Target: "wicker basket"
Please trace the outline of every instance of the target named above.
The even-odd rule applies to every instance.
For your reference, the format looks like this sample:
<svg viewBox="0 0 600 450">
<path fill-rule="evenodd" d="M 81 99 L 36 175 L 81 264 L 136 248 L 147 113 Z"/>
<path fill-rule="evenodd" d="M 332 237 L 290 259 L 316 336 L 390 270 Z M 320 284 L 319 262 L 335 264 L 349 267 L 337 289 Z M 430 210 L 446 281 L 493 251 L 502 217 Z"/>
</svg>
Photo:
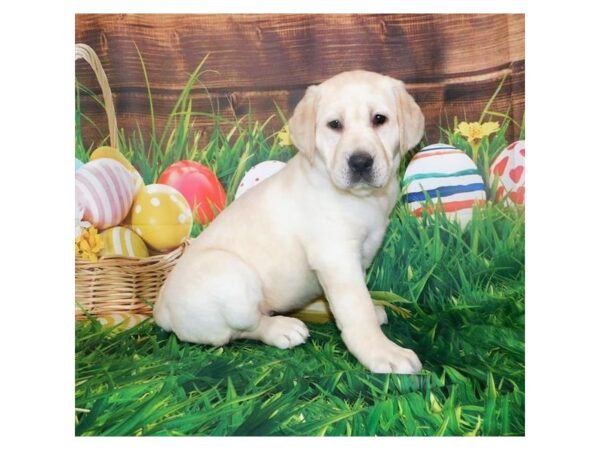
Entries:
<svg viewBox="0 0 600 450">
<path fill-rule="evenodd" d="M 96 263 L 80 258 L 75 259 L 75 283 L 76 319 L 84 319 L 87 315 L 100 316 L 116 313 L 129 313 L 151 315 L 152 306 L 164 281 L 187 246 L 187 242 L 169 253 L 153 255 L 144 258 L 122 257 L 101 257 Z M 111 92 L 106 75 L 96 54 L 91 47 L 84 44 L 76 44 L 75 60 L 82 58 L 88 62 L 94 71 L 101 88 L 107 114 L 111 147 L 118 148 L 117 122 Z"/>
</svg>

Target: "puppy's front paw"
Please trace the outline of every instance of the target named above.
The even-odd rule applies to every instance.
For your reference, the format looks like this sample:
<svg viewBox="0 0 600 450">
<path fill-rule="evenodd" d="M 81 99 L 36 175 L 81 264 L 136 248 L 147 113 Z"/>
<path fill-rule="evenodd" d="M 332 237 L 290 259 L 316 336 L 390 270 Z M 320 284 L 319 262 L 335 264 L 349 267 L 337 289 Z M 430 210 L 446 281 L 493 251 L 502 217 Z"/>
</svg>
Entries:
<svg viewBox="0 0 600 450">
<path fill-rule="evenodd" d="M 363 362 L 368 369 L 375 373 L 415 374 L 421 371 L 422 365 L 414 351 L 399 346 L 386 339 L 380 346 L 373 348 L 368 356 L 364 358 Z"/>
</svg>

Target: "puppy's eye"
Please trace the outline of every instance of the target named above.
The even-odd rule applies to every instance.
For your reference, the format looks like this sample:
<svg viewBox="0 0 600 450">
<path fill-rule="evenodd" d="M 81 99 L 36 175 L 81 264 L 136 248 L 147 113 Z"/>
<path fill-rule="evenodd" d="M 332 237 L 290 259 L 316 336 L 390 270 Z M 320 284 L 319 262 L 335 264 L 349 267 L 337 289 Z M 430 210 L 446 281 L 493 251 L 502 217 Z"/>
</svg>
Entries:
<svg viewBox="0 0 600 450">
<path fill-rule="evenodd" d="M 378 126 L 380 126 L 387 122 L 387 117 L 381 114 L 375 114 L 372 121 L 373 125 L 377 127 Z"/>
<path fill-rule="evenodd" d="M 333 120 L 327 123 L 328 127 L 335 130 L 339 130 L 342 129 L 342 125 L 340 121 L 338 120 Z"/>
</svg>

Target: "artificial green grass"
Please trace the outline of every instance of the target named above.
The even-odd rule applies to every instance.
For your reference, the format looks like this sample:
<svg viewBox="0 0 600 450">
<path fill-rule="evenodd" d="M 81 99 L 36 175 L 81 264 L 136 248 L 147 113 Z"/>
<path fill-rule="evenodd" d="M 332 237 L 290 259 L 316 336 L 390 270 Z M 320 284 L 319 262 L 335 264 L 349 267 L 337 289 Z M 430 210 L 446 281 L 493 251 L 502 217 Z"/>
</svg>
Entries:
<svg viewBox="0 0 600 450">
<path fill-rule="evenodd" d="M 438 213 L 418 221 L 400 202 L 394 211 L 383 245 L 366 277 L 370 290 L 392 292 L 385 300 L 402 309 L 406 319 L 388 307 L 389 324 L 382 329 L 393 340 L 416 351 L 424 365 L 423 374 L 412 376 L 370 374 L 346 349 L 334 324 L 309 324 L 311 336 L 306 344 L 290 350 L 281 350 L 251 341 L 237 341 L 220 348 L 178 342 L 175 336 L 160 330 L 151 320 L 124 332 L 102 327 L 94 320 L 76 324 L 76 347 L 75 434 L 84 435 L 337 435 L 427 436 L 436 435 L 524 435 L 524 210 L 503 208 L 489 202 L 475 214 L 465 231 Z M 228 125 L 214 112 L 215 127 L 207 145 L 202 149 L 190 131 L 195 113 L 188 95 L 201 72 L 199 68 L 191 77 L 162 136 L 154 132 L 149 142 L 144 142 L 139 132 L 127 137 L 121 133 L 121 150 L 139 169 L 149 184 L 171 163 L 181 159 L 194 159 L 213 168 L 227 189 L 229 201 L 246 169 L 264 159 L 289 159 L 294 149 L 280 146 L 274 136 L 265 136 L 265 124 L 258 124 L 248 116 Z M 479 165 L 483 167 L 507 144 L 504 135 L 509 117 L 505 116 L 499 134 L 481 144 Z M 83 146 L 79 127 L 85 116 L 76 103 L 76 156 L 85 161 L 90 150 Z M 446 140 L 470 152 L 470 146 L 450 130 L 445 130 Z M 194 234 L 201 232 L 201 226 L 195 225 Z M 94 148 L 106 139 L 101 136 Z"/>
</svg>

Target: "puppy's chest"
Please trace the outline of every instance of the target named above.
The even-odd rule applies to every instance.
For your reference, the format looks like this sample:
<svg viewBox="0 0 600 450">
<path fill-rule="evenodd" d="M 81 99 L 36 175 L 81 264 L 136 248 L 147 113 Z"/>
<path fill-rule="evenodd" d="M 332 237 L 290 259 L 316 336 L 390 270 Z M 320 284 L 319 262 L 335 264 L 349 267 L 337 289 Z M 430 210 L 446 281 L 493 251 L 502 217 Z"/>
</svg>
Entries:
<svg viewBox="0 0 600 450">
<path fill-rule="evenodd" d="M 379 221 L 366 229 L 361 247 L 361 263 L 364 270 L 370 265 L 378 250 L 381 245 L 388 223 L 388 218 Z"/>
</svg>

